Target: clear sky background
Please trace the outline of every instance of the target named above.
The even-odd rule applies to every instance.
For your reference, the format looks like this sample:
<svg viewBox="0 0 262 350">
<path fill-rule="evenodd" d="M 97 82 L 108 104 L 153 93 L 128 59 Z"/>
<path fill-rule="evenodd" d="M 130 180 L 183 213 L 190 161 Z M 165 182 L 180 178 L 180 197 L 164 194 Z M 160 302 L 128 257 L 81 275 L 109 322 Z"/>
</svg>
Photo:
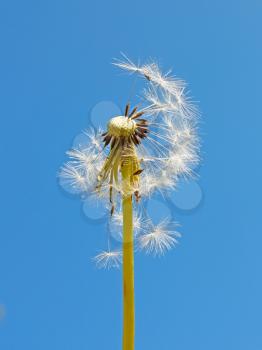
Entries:
<svg viewBox="0 0 262 350">
<path fill-rule="evenodd" d="M 168 211 L 182 224 L 180 245 L 161 259 L 136 254 L 137 350 L 192 350 L 262 350 L 262 344 L 261 217 L 261 145 L 261 110 L 262 50 L 261 46 L 262 4 L 260 0 L 184 1 L 105 1 L 61 0 L 31 1 L 3 0 L 0 5 L 1 51 L 0 157 L 1 161 L 0 184 L 1 202 L 0 240 L 0 350 L 85 350 L 89 349 L 110 350 L 121 349 L 121 272 L 116 270 L 102 271 L 96 269 L 90 258 L 105 247 L 105 224 L 89 220 L 99 215 L 60 189 L 55 176 L 75 136 L 93 121 L 94 124 L 108 112 L 126 102 L 131 80 L 110 64 L 122 51 L 136 59 L 156 58 L 166 70 L 173 67 L 175 73 L 189 82 L 194 98 L 199 101 L 203 116 L 201 131 L 203 142 L 203 162 L 199 170 L 200 179 L 181 195 L 177 205 L 158 204 L 163 212 Z M 157 204 L 150 209 L 156 216 L 159 212 Z"/>
</svg>

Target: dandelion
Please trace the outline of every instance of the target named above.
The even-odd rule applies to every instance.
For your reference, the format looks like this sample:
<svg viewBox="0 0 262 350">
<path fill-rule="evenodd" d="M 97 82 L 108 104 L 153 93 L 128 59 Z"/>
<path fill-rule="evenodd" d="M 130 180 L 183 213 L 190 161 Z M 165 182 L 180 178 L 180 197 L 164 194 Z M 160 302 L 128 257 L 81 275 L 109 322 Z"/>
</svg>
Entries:
<svg viewBox="0 0 262 350">
<path fill-rule="evenodd" d="M 122 249 L 111 250 L 108 238 L 108 249 L 101 252 L 93 259 L 99 268 L 119 267 L 123 263 L 123 350 L 134 350 L 134 336 L 135 328 L 134 307 L 134 255 L 135 247 L 155 255 L 161 255 L 177 245 L 180 235 L 176 230 L 176 224 L 164 220 L 155 226 L 148 217 L 143 202 L 145 198 L 149 198 L 156 192 L 163 194 L 175 189 L 182 176 L 187 178 L 195 176 L 194 170 L 199 162 L 199 151 L 198 124 L 199 112 L 187 91 L 186 83 L 182 80 L 172 76 L 170 71 L 163 73 L 155 62 L 137 65 L 124 55 L 123 59 L 113 62 L 118 67 L 144 78 L 145 87 L 140 96 L 139 108 L 127 102 L 123 115 L 117 115 L 109 119 L 106 130 L 91 130 L 83 132 L 87 142 L 78 145 L 67 152 L 69 160 L 61 169 L 59 176 L 62 186 L 83 197 L 94 198 L 105 201 L 106 205 L 109 209 L 109 219 L 116 230 L 122 229 L 121 239 Z"/>
</svg>

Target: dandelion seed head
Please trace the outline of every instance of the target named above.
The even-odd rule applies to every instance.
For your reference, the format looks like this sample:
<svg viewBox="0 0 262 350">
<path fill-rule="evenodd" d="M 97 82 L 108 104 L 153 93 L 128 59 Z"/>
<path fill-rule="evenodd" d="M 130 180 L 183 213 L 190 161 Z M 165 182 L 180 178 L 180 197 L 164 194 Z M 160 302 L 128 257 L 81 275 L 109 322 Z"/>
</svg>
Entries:
<svg viewBox="0 0 262 350">
<path fill-rule="evenodd" d="M 71 188 L 71 192 L 103 201 L 108 208 L 112 216 L 112 222 L 116 225 L 121 225 L 122 213 L 116 210 L 119 206 L 122 196 L 131 196 L 138 202 L 142 198 L 151 196 L 157 191 L 163 194 L 167 191 L 174 190 L 182 177 L 190 178 L 195 176 L 194 169 L 200 160 L 199 153 L 198 122 L 199 112 L 194 102 L 189 95 L 185 81 L 172 75 L 170 71 L 163 73 L 157 63 L 151 61 L 144 64 L 136 64 L 123 54 L 123 59 L 113 63 L 118 67 L 132 74 L 137 74 L 144 79 L 145 87 L 141 97 L 140 109 L 136 106 L 131 108 L 130 104 L 128 103 L 123 114 L 114 116 L 109 119 L 106 130 L 96 130 L 92 128 L 84 131 L 85 142 L 67 152 L 69 160 L 62 168 L 59 175 L 61 183 L 65 188 Z M 151 225 L 147 222 L 145 226 L 144 218 L 134 216 L 134 232 L 142 232 L 139 245 L 148 251 L 153 251 L 161 253 L 169 249 L 176 243 L 177 233 L 170 230 L 164 225 L 151 226 L 151 232 L 145 232 L 143 228 Z M 107 266 L 113 261 L 118 261 L 119 256 L 113 252 L 103 252 L 96 258 Z M 130 177 L 124 179 L 123 168 L 128 164 L 130 172 Z"/>
<path fill-rule="evenodd" d="M 145 93 L 145 107 L 138 111 L 136 106 L 131 112 L 130 105 L 126 106 L 125 115 L 115 116 L 109 120 L 106 132 L 98 131 L 91 129 L 84 132 L 88 139 L 87 144 L 69 151 L 67 153 L 71 160 L 61 175 L 65 177 L 65 181 L 73 187 L 78 192 L 90 190 L 100 198 L 106 198 L 107 189 L 110 193 L 109 199 L 112 203 L 114 193 L 122 193 L 121 182 L 121 165 L 127 161 L 133 162 L 134 174 L 129 194 L 138 193 L 137 200 L 141 195 L 150 196 L 154 191 L 175 188 L 179 176 L 192 176 L 192 169 L 199 161 L 198 151 L 199 143 L 196 134 L 195 108 L 186 92 L 186 85 L 184 81 L 172 76 L 170 72 L 162 73 L 158 65 L 154 61 L 143 65 L 137 65 L 124 55 L 124 60 L 114 63 L 119 67 L 132 73 L 136 73 L 143 76 L 148 83 Z"/>
</svg>

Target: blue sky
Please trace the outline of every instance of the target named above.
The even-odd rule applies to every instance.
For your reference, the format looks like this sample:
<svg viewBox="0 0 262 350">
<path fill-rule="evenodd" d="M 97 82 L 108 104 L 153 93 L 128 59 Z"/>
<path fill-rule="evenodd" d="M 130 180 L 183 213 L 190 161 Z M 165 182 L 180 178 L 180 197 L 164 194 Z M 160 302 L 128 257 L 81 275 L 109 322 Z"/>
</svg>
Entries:
<svg viewBox="0 0 262 350">
<path fill-rule="evenodd" d="M 189 82 L 194 97 L 199 101 L 203 116 L 201 127 L 203 162 L 199 170 L 200 176 L 198 184 L 192 184 L 175 197 L 175 205 L 158 204 L 163 212 L 170 210 L 181 224 L 183 236 L 178 247 L 160 260 L 142 255 L 136 255 L 137 350 L 148 349 L 211 350 L 261 350 L 262 344 L 261 220 L 261 105 L 262 51 L 261 44 L 262 6 L 259 0 L 185 1 L 91 1 L 76 0 L 18 1 L 1 1 L 0 10 L 1 42 L 1 139 L 0 155 L 1 159 L 0 282 L 0 347 L 4 350 L 49 350 L 121 349 L 121 275 L 119 271 L 97 271 L 90 260 L 104 245 L 104 225 L 91 222 L 84 213 L 88 212 L 94 218 L 98 213 L 88 208 L 84 211 L 79 200 L 65 194 L 57 184 L 56 173 L 76 135 L 93 121 L 106 113 L 105 102 L 110 109 L 125 104 L 131 81 L 109 63 L 123 51 L 135 59 L 157 58 L 165 69 L 173 67 L 175 73 Z M 158 215 L 158 206 L 152 204 L 151 212 Z M 193 210 L 190 206 L 191 200 L 196 201 Z"/>
</svg>

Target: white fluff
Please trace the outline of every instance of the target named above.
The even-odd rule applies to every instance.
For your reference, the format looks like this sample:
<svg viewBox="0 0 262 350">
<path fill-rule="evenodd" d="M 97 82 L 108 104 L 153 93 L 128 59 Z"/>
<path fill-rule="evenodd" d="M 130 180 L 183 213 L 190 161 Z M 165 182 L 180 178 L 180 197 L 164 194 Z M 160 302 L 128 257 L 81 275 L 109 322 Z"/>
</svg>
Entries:
<svg viewBox="0 0 262 350">
<path fill-rule="evenodd" d="M 98 268 L 108 268 L 106 269 L 115 268 L 119 268 L 119 267 L 122 263 L 122 252 L 120 251 L 113 251 L 107 250 L 109 251 L 103 251 L 93 258 Z"/>
<path fill-rule="evenodd" d="M 162 255 L 169 250 L 178 243 L 177 238 L 181 236 L 177 231 L 169 229 L 169 223 L 165 220 L 154 227 L 152 224 L 147 234 L 142 234 L 139 238 L 139 247 L 144 250 L 148 253 L 152 253 L 155 255 Z"/>
</svg>

